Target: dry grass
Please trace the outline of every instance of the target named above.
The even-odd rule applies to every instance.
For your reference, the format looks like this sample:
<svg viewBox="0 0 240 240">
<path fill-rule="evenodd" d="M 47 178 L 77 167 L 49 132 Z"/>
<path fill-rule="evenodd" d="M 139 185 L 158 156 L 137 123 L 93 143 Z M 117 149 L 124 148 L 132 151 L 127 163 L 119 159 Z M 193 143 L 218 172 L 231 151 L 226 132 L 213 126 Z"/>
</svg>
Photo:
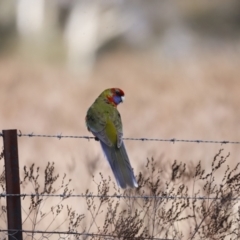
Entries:
<svg viewBox="0 0 240 240">
<path fill-rule="evenodd" d="M 24 239 L 73 239 L 126 239 L 157 239 L 161 240 L 184 239 L 229 239 L 236 240 L 240 238 L 239 225 L 240 214 L 239 199 L 240 195 L 239 190 L 240 177 L 239 168 L 239 163 L 231 169 L 227 164 L 229 154 L 225 154 L 221 148 L 211 162 L 210 170 L 204 169 L 201 162 L 190 164 L 175 161 L 166 165 L 153 159 L 147 159 L 147 164 L 142 166 L 137 178 L 139 185 L 138 189 L 126 189 L 121 196 L 120 190 L 111 179 L 105 177 L 100 173 L 100 182 L 93 181 L 97 187 L 96 194 L 87 188 L 85 197 L 77 198 L 80 204 L 85 205 L 85 209 L 76 210 L 76 206 L 67 201 L 72 198 L 72 191 L 69 187 L 71 180 L 66 180 L 66 175 L 62 176 L 61 185 L 57 184 L 61 177 L 56 171 L 54 164 L 48 163 L 43 173 L 38 166 L 24 167 L 24 177 L 20 184 L 24 190 L 29 184 L 34 195 L 23 199 L 23 229 L 33 232 L 24 233 Z M 59 194 L 64 194 L 64 197 L 54 198 L 53 202 L 49 201 L 54 197 L 43 197 L 41 194 Z M 225 173 L 221 176 L 220 184 L 216 182 L 216 177 L 223 168 Z M 6 211 L 3 203 L 1 215 L 1 220 L 5 219 Z M 0 181 L 1 189 L 5 192 L 4 180 L 1 176 Z M 63 226 L 67 226 L 64 233 L 57 233 Z M 39 178 L 41 174 L 45 177 L 43 183 Z M 37 233 L 38 230 L 47 232 L 43 233 Z"/>
</svg>

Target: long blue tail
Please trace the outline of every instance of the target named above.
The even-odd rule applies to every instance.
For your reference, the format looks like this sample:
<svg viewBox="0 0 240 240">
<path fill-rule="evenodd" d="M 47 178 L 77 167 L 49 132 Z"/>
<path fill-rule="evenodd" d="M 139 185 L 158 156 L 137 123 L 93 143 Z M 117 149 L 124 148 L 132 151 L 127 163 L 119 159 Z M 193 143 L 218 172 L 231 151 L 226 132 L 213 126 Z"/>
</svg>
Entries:
<svg viewBox="0 0 240 240">
<path fill-rule="evenodd" d="M 122 188 L 126 188 L 128 186 L 132 188 L 138 187 L 138 185 L 133 172 L 127 153 L 123 142 L 120 148 L 107 146 L 106 144 L 100 141 L 103 150 L 110 165 L 118 185 Z"/>
</svg>

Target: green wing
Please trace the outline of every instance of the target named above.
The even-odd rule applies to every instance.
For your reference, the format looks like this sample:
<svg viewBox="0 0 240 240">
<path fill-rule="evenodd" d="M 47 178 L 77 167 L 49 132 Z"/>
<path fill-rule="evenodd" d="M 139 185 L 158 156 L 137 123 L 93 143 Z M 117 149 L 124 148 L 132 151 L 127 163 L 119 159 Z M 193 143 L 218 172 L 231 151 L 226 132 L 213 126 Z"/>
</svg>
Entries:
<svg viewBox="0 0 240 240">
<path fill-rule="evenodd" d="M 120 147 L 122 143 L 122 137 L 123 135 L 122 130 L 122 126 L 121 117 L 117 109 L 111 105 L 106 103 L 105 101 L 100 101 L 96 100 L 92 106 L 89 109 L 87 113 L 86 120 L 86 124 L 88 128 L 93 134 L 95 136 L 101 141 L 103 141 L 106 145 L 111 146 L 116 146 Z"/>
</svg>

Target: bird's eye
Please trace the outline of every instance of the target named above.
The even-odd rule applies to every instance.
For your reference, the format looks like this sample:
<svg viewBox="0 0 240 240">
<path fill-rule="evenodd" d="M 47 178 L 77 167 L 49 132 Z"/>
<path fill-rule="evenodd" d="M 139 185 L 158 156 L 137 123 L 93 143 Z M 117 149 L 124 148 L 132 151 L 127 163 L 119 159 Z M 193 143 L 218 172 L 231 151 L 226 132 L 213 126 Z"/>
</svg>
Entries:
<svg viewBox="0 0 240 240">
<path fill-rule="evenodd" d="M 124 96 L 124 93 L 121 89 L 117 88 L 112 88 L 112 94 L 120 97 Z"/>
<path fill-rule="evenodd" d="M 115 89 L 115 94 L 118 96 L 123 96 L 125 94 L 119 89 Z"/>
</svg>

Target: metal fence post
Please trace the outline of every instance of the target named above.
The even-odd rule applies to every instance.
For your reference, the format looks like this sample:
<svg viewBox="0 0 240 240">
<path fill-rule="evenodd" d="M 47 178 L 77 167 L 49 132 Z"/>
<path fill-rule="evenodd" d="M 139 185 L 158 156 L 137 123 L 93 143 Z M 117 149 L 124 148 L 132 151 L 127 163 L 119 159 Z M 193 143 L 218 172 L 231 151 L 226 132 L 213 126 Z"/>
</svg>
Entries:
<svg viewBox="0 0 240 240">
<path fill-rule="evenodd" d="M 19 168 L 18 153 L 17 134 L 17 130 L 3 130 L 3 134 L 4 156 L 5 163 L 6 193 L 9 194 L 20 194 Z M 21 200 L 20 196 L 7 196 L 7 212 L 8 228 L 9 240 L 22 240 L 22 228 L 21 205 Z"/>
</svg>

